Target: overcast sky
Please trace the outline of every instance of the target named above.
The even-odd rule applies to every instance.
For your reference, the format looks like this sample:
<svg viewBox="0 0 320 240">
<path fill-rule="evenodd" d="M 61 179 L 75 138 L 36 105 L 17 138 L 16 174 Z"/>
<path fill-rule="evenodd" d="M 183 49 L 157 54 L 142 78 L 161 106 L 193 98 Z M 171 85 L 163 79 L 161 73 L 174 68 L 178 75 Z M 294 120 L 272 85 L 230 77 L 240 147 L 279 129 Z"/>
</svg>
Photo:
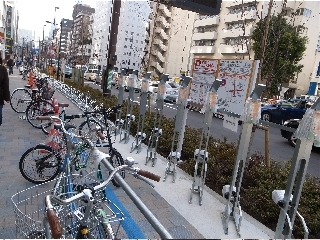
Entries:
<svg viewBox="0 0 320 240">
<path fill-rule="evenodd" d="M 56 11 L 56 22 L 59 23 L 62 18 L 71 19 L 72 21 L 72 13 L 74 4 L 78 1 L 72 0 L 16 0 L 16 8 L 19 12 L 19 29 L 25 29 L 35 31 L 36 39 L 34 40 L 38 40 L 40 36 L 42 40 L 43 25 L 48 25 L 44 27 L 45 36 L 48 36 L 49 31 L 51 28 L 50 24 L 46 23 L 46 21 L 53 22 L 55 15 L 55 7 L 60 7 Z M 82 4 L 87 4 L 94 8 L 96 4 L 94 0 L 82 0 Z"/>
</svg>

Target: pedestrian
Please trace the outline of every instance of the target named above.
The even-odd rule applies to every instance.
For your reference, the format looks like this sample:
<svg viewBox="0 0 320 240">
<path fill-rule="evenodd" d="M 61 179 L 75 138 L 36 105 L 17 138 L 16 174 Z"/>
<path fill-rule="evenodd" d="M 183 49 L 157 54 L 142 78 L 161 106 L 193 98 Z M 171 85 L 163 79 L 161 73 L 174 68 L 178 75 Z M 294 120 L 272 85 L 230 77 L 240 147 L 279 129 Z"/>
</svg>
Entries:
<svg viewBox="0 0 320 240">
<path fill-rule="evenodd" d="M 1 57 L 0 60 L 0 127 L 2 124 L 2 111 L 5 100 L 8 104 L 10 102 L 10 98 L 9 83 L 8 73 L 7 69 L 3 66 L 3 62 Z"/>
<path fill-rule="evenodd" d="M 11 58 L 7 61 L 7 65 L 9 68 L 9 75 L 12 74 L 13 74 L 13 70 L 14 62 L 12 58 L 12 56 L 9 57 Z"/>
</svg>

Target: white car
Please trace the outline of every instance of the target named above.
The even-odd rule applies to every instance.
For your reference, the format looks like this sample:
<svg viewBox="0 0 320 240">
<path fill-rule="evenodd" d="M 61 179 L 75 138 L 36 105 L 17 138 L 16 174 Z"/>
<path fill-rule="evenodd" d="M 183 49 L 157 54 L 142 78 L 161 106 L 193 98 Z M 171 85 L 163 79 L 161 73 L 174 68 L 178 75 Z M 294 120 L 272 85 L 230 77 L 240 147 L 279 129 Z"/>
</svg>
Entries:
<svg viewBox="0 0 320 240">
<path fill-rule="evenodd" d="M 99 72 L 99 70 L 97 69 L 91 69 L 87 70 L 84 74 L 84 79 L 91 81 L 95 81 L 97 77 L 97 75 Z"/>
</svg>

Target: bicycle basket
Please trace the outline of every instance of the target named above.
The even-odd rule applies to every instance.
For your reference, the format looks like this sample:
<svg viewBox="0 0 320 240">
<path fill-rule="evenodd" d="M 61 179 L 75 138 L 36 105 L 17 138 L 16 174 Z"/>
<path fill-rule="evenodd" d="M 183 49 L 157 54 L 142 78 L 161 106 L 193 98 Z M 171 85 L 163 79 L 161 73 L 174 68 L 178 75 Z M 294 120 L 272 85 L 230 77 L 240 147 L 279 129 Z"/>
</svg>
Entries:
<svg viewBox="0 0 320 240">
<path fill-rule="evenodd" d="M 91 185 L 100 183 L 94 176 L 98 174 L 96 172 L 85 176 L 73 175 L 68 177 L 63 175 L 49 182 L 34 186 L 13 195 L 11 199 L 13 203 L 15 218 L 16 231 L 17 235 L 16 238 L 37 238 L 41 239 L 46 238 L 51 238 L 51 236 L 46 236 L 45 227 L 43 220 L 45 215 L 45 196 L 55 194 L 61 199 L 64 199 L 78 193 L 83 183 Z M 101 239 L 106 238 L 104 232 L 106 221 L 113 229 L 117 226 L 118 230 L 114 233 L 118 232 L 121 222 L 124 218 L 124 215 L 118 207 L 105 197 L 105 189 L 95 192 L 95 200 L 97 201 L 94 205 L 93 211 L 90 212 L 87 227 L 92 238 L 97 238 Z M 62 239 L 75 239 L 81 219 L 84 217 L 85 205 L 83 199 L 79 199 L 69 204 L 63 205 L 52 202 L 57 216 L 59 219 L 63 232 Z M 71 178 L 73 183 L 72 191 L 64 191 L 71 186 L 66 184 Z"/>
<path fill-rule="evenodd" d="M 52 98 L 55 91 L 52 89 L 46 88 L 48 89 L 43 89 L 42 94 L 42 99 L 48 100 L 52 100 L 50 99 Z"/>
</svg>

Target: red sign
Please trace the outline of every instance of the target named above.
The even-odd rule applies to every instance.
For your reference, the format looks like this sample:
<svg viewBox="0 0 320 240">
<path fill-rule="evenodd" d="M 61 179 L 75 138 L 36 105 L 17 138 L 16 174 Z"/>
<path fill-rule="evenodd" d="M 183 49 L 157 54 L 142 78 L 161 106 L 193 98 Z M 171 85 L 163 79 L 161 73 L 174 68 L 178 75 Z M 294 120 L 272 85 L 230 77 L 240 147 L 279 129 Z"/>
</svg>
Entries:
<svg viewBox="0 0 320 240">
<path fill-rule="evenodd" d="M 195 59 L 194 66 L 194 72 L 203 73 L 207 73 L 212 74 L 216 73 L 217 69 L 218 61 L 216 60 L 211 60 L 199 59 Z"/>
</svg>

